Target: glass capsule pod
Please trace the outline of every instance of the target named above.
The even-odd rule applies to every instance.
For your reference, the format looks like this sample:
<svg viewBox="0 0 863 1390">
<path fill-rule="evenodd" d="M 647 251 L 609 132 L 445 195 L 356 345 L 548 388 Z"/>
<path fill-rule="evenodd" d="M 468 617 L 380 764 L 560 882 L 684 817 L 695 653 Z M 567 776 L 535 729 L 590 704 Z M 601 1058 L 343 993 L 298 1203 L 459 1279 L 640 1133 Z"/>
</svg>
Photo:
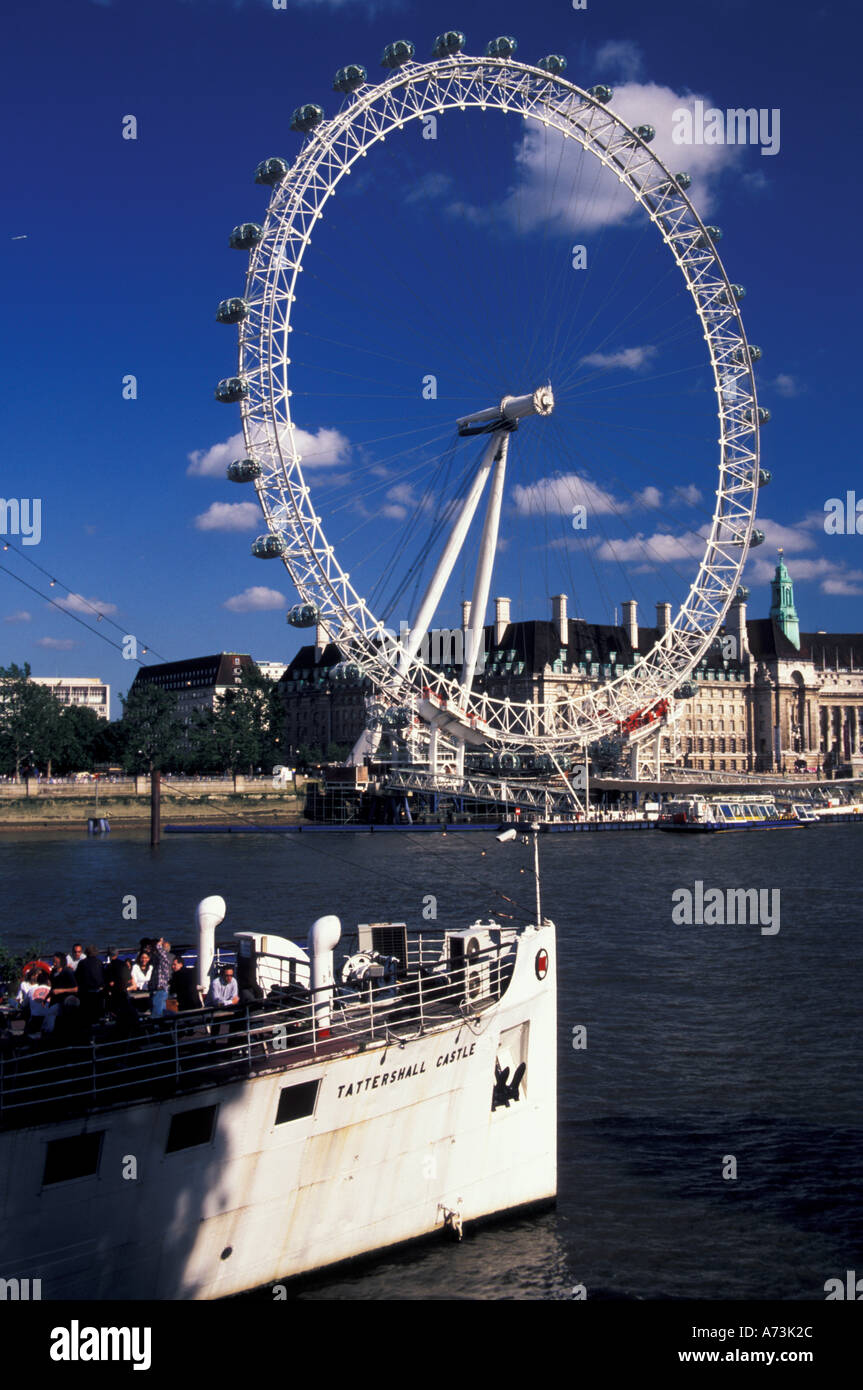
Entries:
<svg viewBox="0 0 863 1390">
<path fill-rule="evenodd" d="M 687 172 L 683 171 L 674 175 L 674 179 L 679 188 L 684 192 L 688 190 L 692 183 L 692 176 Z"/>
<path fill-rule="evenodd" d="M 749 600 L 750 595 L 750 591 L 748 587 L 744 585 L 739 585 L 735 593 L 734 600 L 735 603 L 743 603 Z"/>
<path fill-rule="evenodd" d="M 761 488 L 769 485 L 772 479 L 772 473 L 768 470 L 760 467 L 759 471 L 757 487 Z"/>
<path fill-rule="evenodd" d="M 251 547 L 252 556 L 262 559 L 272 559 L 279 558 L 285 553 L 286 545 L 284 538 L 276 534 L 269 533 L 256 538 Z"/>
<path fill-rule="evenodd" d="M 495 756 L 494 760 L 496 769 L 504 773 L 511 773 L 517 771 L 521 768 L 521 759 L 517 754 L 507 751 L 505 751 Z"/>
<path fill-rule="evenodd" d="M 342 661 L 333 666 L 329 673 L 330 680 L 337 684 L 351 685 L 359 684 L 363 676 L 363 672 L 357 663 L 349 661 Z"/>
<path fill-rule="evenodd" d="M 336 72 L 333 83 L 333 90 L 346 95 L 352 94 L 367 82 L 367 69 L 361 65 L 355 64 L 350 64 L 341 68 Z"/>
<path fill-rule="evenodd" d="M 768 408 L 758 406 L 754 413 L 752 408 L 747 409 L 745 413 L 745 417 L 750 423 L 754 423 L 756 419 L 760 425 L 768 423 L 771 418 L 771 414 Z"/>
<path fill-rule="evenodd" d="M 733 358 L 738 364 L 754 363 L 762 358 L 762 348 L 751 344 L 747 347 L 738 347 L 733 354 Z"/>
<path fill-rule="evenodd" d="M 560 76 L 565 72 L 567 65 L 567 61 L 564 56 L 557 54 L 549 54 L 538 61 L 537 67 L 553 76 Z"/>
<path fill-rule="evenodd" d="M 722 239 L 722 230 L 717 227 L 708 225 L 698 236 L 695 241 L 696 247 L 703 249 L 712 249 L 713 244 Z"/>
<path fill-rule="evenodd" d="M 435 39 L 432 52 L 434 58 L 442 58 L 450 56 L 454 56 L 463 50 L 465 43 L 465 35 L 459 31 L 446 31 Z"/>
<path fill-rule="evenodd" d="M 613 88 L 603 84 L 599 84 L 588 89 L 588 95 L 602 104 L 606 104 L 612 100 L 613 96 Z"/>
<path fill-rule="evenodd" d="M 263 235 L 263 229 L 259 224 L 251 223 L 245 223 L 237 225 L 233 230 L 229 239 L 229 246 L 233 249 L 249 251 L 259 244 Z"/>
<path fill-rule="evenodd" d="M 546 754 L 539 754 L 533 760 L 533 770 L 542 774 L 550 774 L 554 769 L 554 764 L 550 755 Z"/>
<path fill-rule="evenodd" d="M 384 717 L 383 725 L 385 729 L 394 730 L 400 730 L 406 728 L 413 722 L 413 710 L 408 706 L 396 706 L 387 710 Z"/>
<path fill-rule="evenodd" d="M 249 306 L 243 298 L 235 297 L 219 302 L 215 318 L 217 322 L 225 324 L 236 324 L 241 322 L 248 316 Z"/>
<path fill-rule="evenodd" d="M 499 36 L 488 43 L 486 49 L 486 56 L 494 58 L 507 59 L 513 57 L 517 49 L 517 41 L 514 37 L 508 36 Z"/>
<path fill-rule="evenodd" d="M 686 681 L 679 686 L 675 693 L 678 699 L 689 699 L 694 697 L 696 692 L 694 685 L 690 682 Z"/>
<path fill-rule="evenodd" d="M 289 167 L 288 161 L 280 157 L 271 157 L 260 162 L 255 169 L 254 182 L 259 185 L 273 186 L 286 177 Z"/>
<path fill-rule="evenodd" d="M 401 40 L 385 45 L 381 59 L 381 65 L 392 70 L 396 70 L 413 59 L 415 52 L 415 47 L 412 42 L 405 40 Z"/>
<path fill-rule="evenodd" d="M 286 622 L 290 625 L 297 628 L 309 628 L 315 626 L 319 620 L 320 612 L 317 606 L 309 603 L 301 603 L 292 606 L 286 616 Z"/>
<path fill-rule="evenodd" d="M 759 546 L 763 544 L 765 540 L 765 533 L 759 529 L 754 529 L 750 542 L 751 547 Z"/>
<path fill-rule="evenodd" d="M 247 398 L 249 394 L 249 385 L 243 378 L 233 377 L 220 380 L 215 390 L 215 398 L 222 403 L 234 404 Z"/>
<path fill-rule="evenodd" d="M 730 296 L 728 290 L 724 289 L 719 293 L 718 298 L 721 303 L 726 304 L 730 304 L 734 302 L 740 302 L 746 295 L 746 290 L 744 286 L 732 283 L 730 286 Z"/>
<path fill-rule="evenodd" d="M 260 477 L 262 473 L 262 466 L 258 461 L 249 457 L 235 460 L 228 464 L 226 471 L 227 479 L 235 483 L 249 483 Z"/>
<path fill-rule="evenodd" d="M 313 103 L 309 103 L 294 109 L 290 127 L 294 131 L 305 134 L 311 133 L 324 120 L 324 109 L 318 105 Z"/>
<path fill-rule="evenodd" d="M 654 127 L 648 124 L 645 124 L 635 127 L 635 132 L 645 143 L 649 143 L 655 138 L 656 132 Z"/>
</svg>

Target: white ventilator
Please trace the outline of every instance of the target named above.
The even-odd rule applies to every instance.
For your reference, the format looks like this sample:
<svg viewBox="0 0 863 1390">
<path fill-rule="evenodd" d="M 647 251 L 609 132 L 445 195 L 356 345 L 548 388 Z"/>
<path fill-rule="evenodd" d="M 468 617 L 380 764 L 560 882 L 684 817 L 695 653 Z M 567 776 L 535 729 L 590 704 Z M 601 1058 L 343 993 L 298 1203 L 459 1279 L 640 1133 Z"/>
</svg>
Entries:
<svg viewBox="0 0 863 1390">
<path fill-rule="evenodd" d="M 201 990 L 206 991 L 209 987 L 212 966 L 215 953 L 215 932 L 226 916 L 226 903 L 222 897 L 217 895 L 205 898 L 196 907 L 196 920 L 198 939 L 197 983 Z"/>
<path fill-rule="evenodd" d="M 308 946 L 311 962 L 311 983 L 316 1038 L 329 1037 L 331 1028 L 332 1002 L 334 981 L 333 952 L 341 937 L 340 919 L 334 915 L 327 915 L 315 921 L 309 933 Z"/>
</svg>

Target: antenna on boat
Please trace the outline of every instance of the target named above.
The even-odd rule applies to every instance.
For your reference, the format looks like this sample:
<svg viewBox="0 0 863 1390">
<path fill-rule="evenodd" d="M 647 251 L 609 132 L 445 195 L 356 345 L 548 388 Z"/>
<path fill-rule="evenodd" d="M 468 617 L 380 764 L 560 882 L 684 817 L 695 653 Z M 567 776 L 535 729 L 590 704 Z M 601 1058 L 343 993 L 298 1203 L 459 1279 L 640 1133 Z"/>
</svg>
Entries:
<svg viewBox="0 0 863 1390">
<path fill-rule="evenodd" d="M 536 821 L 532 821 L 529 826 L 533 843 L 536 914 L 536 925 L 539 929 L 543 924 L 541 905 L 541 895 L 538 840 L 540 824 Z M 496 836 L 497 840 L 502 843 L 508 842 L 517 838 L 517 832 L 515 828 L 510 828 Z M 523 836 L 524 843 L 528 842 L 527 836 Z"/>
</svg>

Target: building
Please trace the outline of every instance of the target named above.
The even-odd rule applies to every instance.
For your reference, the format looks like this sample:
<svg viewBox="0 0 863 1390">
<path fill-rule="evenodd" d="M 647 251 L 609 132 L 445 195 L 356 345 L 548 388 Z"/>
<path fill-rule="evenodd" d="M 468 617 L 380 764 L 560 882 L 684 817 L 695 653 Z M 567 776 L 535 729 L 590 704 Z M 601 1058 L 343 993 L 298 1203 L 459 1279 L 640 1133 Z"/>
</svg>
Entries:
<svg viewBox="0 0 863 1390">
<path fill-rule="evenodd" d="M 62 706 L 76 705 L 90 709 L 107 721 L 110 717 L 110 686 L 95 677 L 30 677 L 32 683 L 48 688 Z"/>
<path fill-rule="evenodd" d="M 751 620 L 747 614 L 748 592 L 741 588 L 724 625 L 690 677 L 691 696 L 676 701 L 676 718 L 663 726 L 659 741 L 661 761 L 703 771 L 734 773 L 807 770 L 829 776 L 863 772 L 863 635 L 800 632 L 791 576 L 780 554 L 771 588 L 770 616 Z M 496 697 L 543 703 L 589 692 L 632 667 L 666 633 L 671 621 L 671 604 L 657 603 L 655 626 L 640 626 L 634 600 L 623 604 L 624 620 L 620 625 L 592 624 L 568 617 L 566 595 L 553 597 L 551 620 L 512 621 L 510 600 L 495 599 L 495 621 L 484 629 L 484 660 L 473 685 Z M 366 695 L 361 687 L 330 683 L 329 672 L 341 659 L 338 649 L 321 632 L 290 661 L 279 684 L 285 708 L 284 742 L 293 754 L 302 743 L 325 750 L 328 743 L 353 744 L 364 729 Z M 434 660 L 446 656 L 445 643 L 431 643 L 431 664 L 456 677 L 461 663 Z M 610 760 L 624 751 L 621 745 L 603 750 Z M 469 627 L 470 604 L 463 604 L 463 631 Z"/>
<path fill-rule="evenodd" d="M 144 687 L 153 686 L 177 695 L 177 711 L 183 722 L 187 722 L 198 711 L 214 710 L 218 699 L 240 684 L 243 670 L 255 666 L 250 655 L 223 652 L 213 655 L 139 667 L 129 693 Z"/>
</svg>

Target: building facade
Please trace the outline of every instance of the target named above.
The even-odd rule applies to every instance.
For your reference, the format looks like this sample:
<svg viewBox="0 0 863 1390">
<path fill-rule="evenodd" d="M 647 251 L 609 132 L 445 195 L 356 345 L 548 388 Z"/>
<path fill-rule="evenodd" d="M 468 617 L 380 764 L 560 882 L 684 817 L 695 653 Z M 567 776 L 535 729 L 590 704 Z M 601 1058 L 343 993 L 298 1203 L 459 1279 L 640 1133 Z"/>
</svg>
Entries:
<svg viewBox="0 0 863 1390">
<path fill-rule="evenodd" d="M 791 576 L 780 554 L 771 588 L 772 602 L 768 618 L 748 618 L 748 592 L 741 588 L 724 625 L 690 677 L 691 696 L 674 701 L 673 715 L 659 731 L 661 764 L 728 773 L 805 771 L 825 776 L 863 772 L 863 635 L 800 632 Z M 544 703 L 590 692 L 633 666 L 665 634 L 671 621 L 671 604 L 658 603 L 654 626 L 640 626 L 635 601 L 625 602 L 622 625 L 602 625 L 568 618 L 566 595 L 553 597 L 551 620 L 512 621 L 510 600 L 495 599 L 495 621 L 484 629 L 484 656 L 473 685 L 497 697 Z M 303 647 L 288 665 L 279 685 L 285 709 L 284 742 L 293 755 L 302 744 L 324 751 L 329 743 L 353 745 L 364 729 L 366 694 L 361 687 L 331 682 L 330 671 L 342 660 L 338 648 L 319 632 L 314 643 Z M 436 653 L 446 657 L 446 643 L 430 643 L 431 664 L 456 677 L 461 664 L 435 661 Z M 463 604 L 463 631 L 469 626 L 470 604 Z M 604 751 L 613 760 L 615 748 Z"/>
<path fill-rule="evenodd" d="M 30 677 L 32 682 L 50 690 L 59 703 L 64 706 L 76 705 L 91 709 L 100 717 L 107 721 L 110 717 L 110 686 L 95 677 Z"/>
</svg>

